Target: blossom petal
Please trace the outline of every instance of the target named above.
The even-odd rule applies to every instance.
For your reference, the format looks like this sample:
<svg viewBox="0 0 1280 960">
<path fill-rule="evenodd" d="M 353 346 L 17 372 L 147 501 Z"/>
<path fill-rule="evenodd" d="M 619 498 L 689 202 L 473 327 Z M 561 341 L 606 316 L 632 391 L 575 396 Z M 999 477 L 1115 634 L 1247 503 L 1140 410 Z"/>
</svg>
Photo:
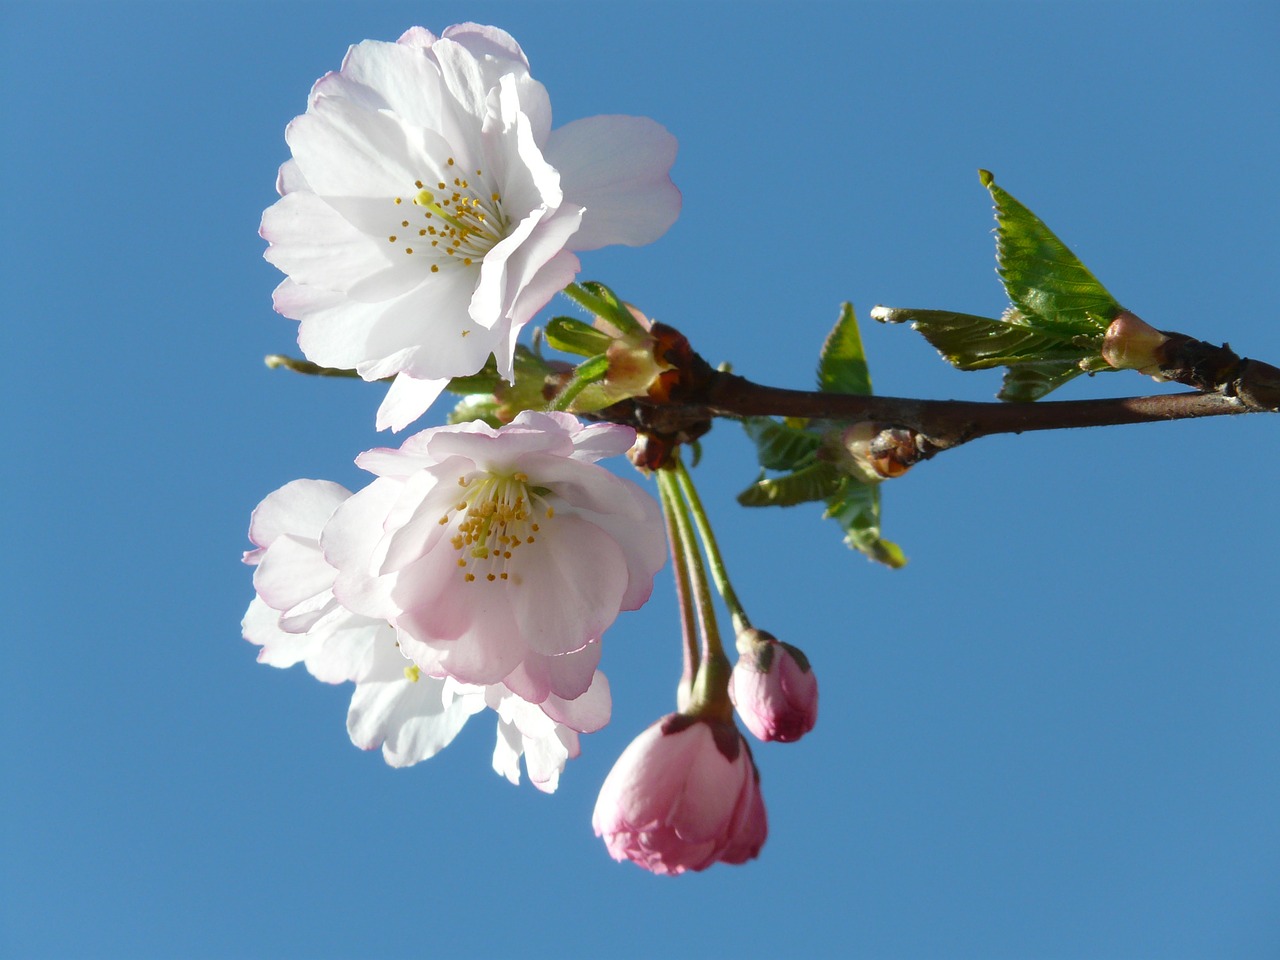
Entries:
<svg viewBox="0 0 1280 960">
<path fill-rule="evenodd" d="M 445 702 L 444 680 L 421 676 L 414 680 L 405 675 L 405 668 L 410 663 L 396 651 L 394 645 L 385 643 L 379 646 L 374 672 L 356 687 L 348 713 L 348 731 L 353 743 L 365 750 L 381 746 L 386 763 L 393 766 L 409 766 L 433 756 L 450 743 L 472 715 L 485 707 L 483 700 L 477 697 L 464 697 Z"/>
<path fill-rule="evenodd" d="M 596 249 L 609 244 L 642 245 L 658 239 L 672 226 L 681 208 L 681 195 L 668 176 L 678 147 L 675 138 L 659 124 L 648 118 L 623 116 L 599 116 L 573 121 L 551 132 L 544 149 L 545 158 L 559 170 L 566 200 L 586 208 L 581 227 L 573 238 L 571 248 L 579 251 Z"/>
<path fill-rule="evenodd" d="M 449 382 L 449 378 L 431 379 L 416 379 L 401 371 L 396 376 L 378 409 L 376 419 L 376 429 L 380 431 L 390 428 L 394 431 L 402 430 L 422 416 L 443 391 Z"/>
<path fill-rule="evenodd" d="M 266 497 L 253 512 L 250 523 L 249 538 L 261 547 L 267 547 L 285 533 L 305 538 L 318 539 L 325 523 L 336 509 L 352 494 L 340 484 L 327 481 L 301 479 L 290 482 Z"/>
</svg>

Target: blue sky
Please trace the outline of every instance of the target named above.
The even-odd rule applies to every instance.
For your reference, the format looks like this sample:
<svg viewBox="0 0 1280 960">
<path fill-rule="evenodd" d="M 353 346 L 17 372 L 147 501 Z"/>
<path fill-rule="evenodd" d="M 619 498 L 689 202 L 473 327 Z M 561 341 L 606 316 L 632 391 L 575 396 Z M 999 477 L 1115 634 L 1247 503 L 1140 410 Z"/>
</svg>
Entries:
<svg viewBox="0 0 1280 960">
<path fill-rule="evenodd" d="M 732 497 L 756 475 L 749 445 L 731 423 L 715 427 L 696 475 L 752 620 L 806 650 L 821 676 L 819 727 L 801 743 L 757 748 L 772 834 L 758 862 L 670 880 L 610 861 L 588 822 L 600 781 L 629 740 L 671 707 L 680 650 L 667 571 L 647 607 L 620 619 L 604 641 L 616 710 L 549 798 L 491 772 L 492 726 L 478 719 L 438 758 L 398 771 L 346 741 L 346 691 L 258 664 L 238 625 L 253 588 L 239 559 L 252 506 L 297 476 L 364 484 L 353 456 L 387 440 L 372 430 L 381 387 L 267 372 L 260 357 L 293 349 L 294 325 L 274 314 L 257 225 L 286 152 L 282 129 L 351 42 L 472 19 L 513 32 L 550 92 L 558 123 L 603 112 L 651 115 L 678 136 L 682 218 L 657 245 L 587 254 L 583 271 L 687 334 L 703 355 L 759 380 L 804 388 L 841 300 L 995 314 L 1005 302 L 993 271 L 992 220 L 979 166 L 1044 218 L 1126 306 L 1150 321 L 1277 362 L 1280 337 L 1272 291 L 1279 259 L 1278 13 L 1271 4 L 268 3 L 9 3 L 3 6 L 7 332 L 3 427 L 9 458 L 4 537 L 6 754 L 0 952 L 17 957 L 719 956 L 966 957 L 1274 957 L 1280 940 L 1280 636 L 1275 613 L 1280 419 L 1260 416 L 984 440 L 939 457 L 885 488 L 884 530 L 912 559 L 903 571 L 880 570 L 846 549 L 814 509 L 747 513 Z M 999 376 L 953 372 L 908 329 L 863 326 L 878 393 L 990 399 Z M 1070 384 L 1063 398 L 1160 391 L 1149 380 L 1119 375 Z"/>
</svg>

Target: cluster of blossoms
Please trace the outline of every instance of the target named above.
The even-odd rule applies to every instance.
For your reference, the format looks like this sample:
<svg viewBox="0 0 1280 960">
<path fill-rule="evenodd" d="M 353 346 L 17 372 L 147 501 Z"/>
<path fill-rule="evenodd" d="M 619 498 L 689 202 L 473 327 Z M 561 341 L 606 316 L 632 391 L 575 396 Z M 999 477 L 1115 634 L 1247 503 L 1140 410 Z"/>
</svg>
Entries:
<svg viewBox="0 0 1280 960">
<path fill-rule="evenodd" d="M 610 720 L 610 689 L 600 667 L 602 636 L 621 611 L 642 606 L 665 559 L 670 528 L 652 496 L 598 464 L 631 448 L 637 434 L 629 427 L 528 408 L 508 411 L 495 426 L 476 419 L 421 431 L 394 448 L 369 449 L 355 461 L 375 478 L 357 493 L 322 480 L 295 480 L 266 497 L 254 512 L 249 532 L 255 591 L 242 630 L 267 665 L 301 664 L 324 683 L 355 683 L 347 721 L 351 741 L 400 767 L 426 760 L 448 745 L 472 716 L 490 707 L 498 717 L 493 769 L 517 784 L 522 756 L 531 782 L 550 793 L 581 740 Z M 676 141 L 644 117 L 594 117 L 552 130 L 548 98 L 514 39 L 496 28 L 465 24 L 435 35 L 414 27 L 394 43 L 364 42 L 351 48 L 340 70 L 317 81 L 306 110 L 286 130 L 293 157 L 279 169 L 279 199 L 262 217 L 268 259 L 288 275 L 274 293 L 277 311 L 300 322 L 299 345 L 310 362 L 392 382 L 377 416 L 377 428 L 402 429 L 423 414 L 450 379 L 476 374 L 492 359 L 498 376 L 514 381 L 519 332 L 580 269 L 574 251 L 654 241 L 674 222 L 681 200 L 669 177 Z M 654 724 L 625 751 L 604 784 L 592 822 L 613 856 L 665 874 L 755 858 L 768 832 L 758 772 L 733 718 L 732 697 L 746 726 L 762 740 L 793 740 L 814 726 L 817 686 L 803 654 L 759 631 L 744 630 L 735 671 L 707 668 L 696 697 L 682 685 L 680 711 Z M 668 369 L 654 359 L 657 337 L 643 319 L 631 332 L 596 323 L 615 339 L 603 353 L 616 368 L 597 405 L 649 389 Z M 713 667 L 725 659 L 713 635 L 704 651 Z"/>
<path fill-rule="evenodd" d="M 610 719 L 608 682 L 598 669 L 601 635 L 621 611 L 645 603 L 666 554 L 657 505 L 643 490 L 595 463 L 630 447 L 633 431 L 616 425 L 582 426 L 570 415 L 525 412 L 499 431 L 477 422 L 425 430 L 395 449 L 371 449 L 356 462 L 378 477 L 355 495 L 333 482 L 296 480 L 270 495 L 255 510 L 250 528 L 256 596 L 244 619 L 245 638 L 261 646 L 261 662 L 283 667 L 301 662 L 321 681 L 356 683 L 347 723 L 353 742 L 367 750 L 381 745 L 388 763 L 402 767 L 426 759 L 448 745 L 470 716 L 490 706 L 500 717 L 494 768 L 517 781 L 519 756 L 525 754 L 530 779 L 543 790 L 554 790 L 566 760 L 578 754 L 578 734 L 597 730 Z"/>
</svg>

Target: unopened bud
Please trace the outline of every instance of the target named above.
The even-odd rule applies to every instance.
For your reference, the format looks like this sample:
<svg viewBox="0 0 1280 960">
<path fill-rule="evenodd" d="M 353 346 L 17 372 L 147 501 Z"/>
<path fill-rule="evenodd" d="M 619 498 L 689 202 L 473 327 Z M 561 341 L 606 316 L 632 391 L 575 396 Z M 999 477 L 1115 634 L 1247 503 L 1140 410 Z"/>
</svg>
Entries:
<svg viewBox="0 0 1280 960">
<path fill-rule="evenodd" d="M 843 430 L 839 436 L 840 450 L 836 461 L 840 469 L 864 483 L 874 483 L 902 476 L 921 458 L 914 432 L 905 428 L 878 423 L 859 422 Z"/>
<path fill-rule="evenodd" d="M 755 736 L 764 741 L 793 742 L 814 728 L 817 719 L 818 691 L 817 679 L 806 656 L 798 648 L 780 641 L 765 631 L 747 629 L 738 635 L 737 644 L 740 655 L 729 682 L 729 694 L 743 723 Z"/>
<path fill-rule="evenodd" d="M 1128 311 L 1122 311 L 1110 325 L 1105 333 L 1101 354 L 1104 360 L 1112 367 L 1118 369 L 1133 369 L 1150 376 L 1159 377 L 1161 362 L 1161 348 L 1170 338 Z"/>
</svg>

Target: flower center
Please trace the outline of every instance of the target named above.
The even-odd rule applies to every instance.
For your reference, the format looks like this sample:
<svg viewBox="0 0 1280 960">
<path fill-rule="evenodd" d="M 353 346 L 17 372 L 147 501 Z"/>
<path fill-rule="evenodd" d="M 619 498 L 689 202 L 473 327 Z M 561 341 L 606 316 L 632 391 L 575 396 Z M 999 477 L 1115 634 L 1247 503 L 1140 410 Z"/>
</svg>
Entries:
<svg viewBox="0 0 1280 960">
<path fill-rule="evenodd" d="M 548 504 L 539 488 L 529 486 L 527 475 L 518 472 L 507 476 L 491 474 L 458 478 L 458 483 L 466 492 L 453 509 L 439 519 L 440 526 L 455 524 L 450 543 L 458 553 L 457 566 L 463 573 L 463 582 L 503 582 L 520 583 L 519 574 L 509 571 L 510 563 L 516 551 L 536 542 L 541 532 L 540 519 L 544 522 L 554 517 L 554 508 Z"/>
<path fill-rule="evenodd" d="M 465 176 L 454 176 L 451 184 L 445 179 L 437 179 L 432 186 L 420 180 L 414 182 L 415 191 L 407 204 L 404 196 L 394 197 L 394 204 L 402 208 L 399 212 L 403 218 L 388 236 L 388 242 L 401 248 L 408 255 L 424 255 L 431 261 L 430 269 L 433 273 L 453 264 L 470 267 L 479 263 L 490 249 L 504 238 L 510 225 L 502 210 L 502 198 L 498 191 L 485 192 L 483 172 L 478 169 L 474 172 L 478 182 L 475 186 Z M 451 156 L 446 163 L 451 172 L 457 163 Z"/>
</svg>

